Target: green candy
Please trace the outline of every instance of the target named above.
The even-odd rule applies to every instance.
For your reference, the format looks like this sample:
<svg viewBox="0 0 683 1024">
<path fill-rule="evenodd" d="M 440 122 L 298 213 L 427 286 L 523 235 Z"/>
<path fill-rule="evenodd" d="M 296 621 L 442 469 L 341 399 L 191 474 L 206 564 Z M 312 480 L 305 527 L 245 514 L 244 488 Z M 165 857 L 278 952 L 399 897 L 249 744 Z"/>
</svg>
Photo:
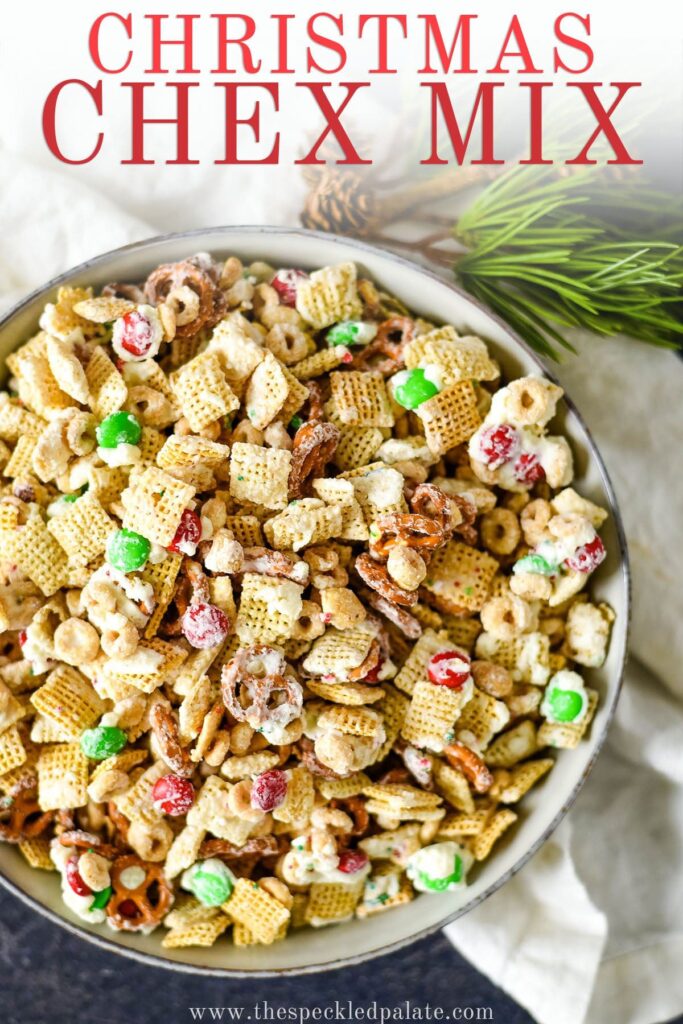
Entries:
<svg viewBox="0 0 683 1024">
<path fill-rule="evenodd" d="M 438 393 L 440 389 L 434 382 L 427 377 L 424 369 L 420 368 L 402 371 L 393 377 L 394 387 L 394 396 L 397 402 L 406 409 L 415 409 Z"/>
<path fill-rule="evenodd" d="M 513 569 L 513 573 L 529 573 L 547 576 L 557 575 L 558 570 L 558 566 L 552 564 L 539 554 L 532 553 L 516 561 Z"/>
<path fill-rule="evenodd" d="M 151 549 L 151 545 L 148 539 L 138 533 L 121 528 L 111 535 L 108 541 L 106 553 L 108 562 L 115 568 L 126 573 L 142 568 L 149 557 Z"/>
<path fill-rule="evenodd" d="M 329 329 L 325 337 L 329 347 L 340 345 L 348 346 L 366 344 L 373 340 L 377 333 L 377 327 L 373 324 L 360 321 L 343 321 L 336 324 Z"/>
<path fill-rule="evenodd" d="M 291 419 L 289 426 L 293 429 L 297 430 L 303 425 L 304 421 L 300 416 L 296 415 Z"/>
<path fill-rule="evenodd" d="M 198 862 L 185 872 L 182 879 L 182 886 L 193 894 L 204 906 L 221 906 L 230 896 L 234 886 L 234 877 L 227 867 L 219 860 L 213 858 L 203 862 Z"/>
<path fill-rule="evenodd" d="M 90 905 L 89 910 L 104 909 L 107 905 L 112 895 L 113 891 L 112 887 L 108 886 L 107 888 L 93 893 L 94 898 L 92 903 Z"/>
<path fill-rule="evenodd" d="M 548 717 L 559 723 L 571 723 L 580 717 L 584 710 L 585 700 L 584 695 L 577 691 L 555 688 L 546 696 L 549 713 Z"/>
<path fill-rule="evenodd" d="M 99 761 L 104 760 L 116 754 L 127 745 L 127 736 L 125 732 L 117 727 L 111 726 L 99 726 L 84 731 L 80 740 L 81 751 L 90 759 Z"/>
<path fill-rule="evenodd" d="M 108 415 L 96 428 L 96 436 L 99 447 L 112 449 L 121 444 L 136 445 L 140 439 L 142 430 L 139 421 L 132 413 L 121 411 Z"/>
<path fill-rule="evenodd" d="M 453 871 L 450 875 L 440 878 L 433 878 L 426 873 L 421 871 L 417 872 L 419 880 L 424 886 L 426 890 L 440 892 L 447 891 L 449 885 L 461 883 L 463 875 L 463 863 L 461 858 L 456 855 L 454 859 Z"/>
</svg>

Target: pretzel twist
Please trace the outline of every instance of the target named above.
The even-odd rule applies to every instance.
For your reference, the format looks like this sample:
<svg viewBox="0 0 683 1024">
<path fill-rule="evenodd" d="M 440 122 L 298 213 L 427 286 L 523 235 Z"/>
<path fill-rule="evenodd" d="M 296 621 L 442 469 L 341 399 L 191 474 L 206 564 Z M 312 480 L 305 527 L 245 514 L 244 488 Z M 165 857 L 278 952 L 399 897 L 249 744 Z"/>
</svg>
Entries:
<svg viewBox="0 0 683 1024">
<path fill-rule="evenodd" d="M 123 855 L 114 861 L 110 870 L 111 884 L 113 892 L 106 909 L 109 924 L 117 930 L 132 931 L 139 931 L 156 927 L 171 907 L 173 900 L 173 891 L 165 878 L 159 865 L 146 862 L 134 855 Z M 124 871 L 133 867 L 141 868 L 145 874 L 144 881 L 134 889 L 127 889 L 121 878 Z"/>
</svg>

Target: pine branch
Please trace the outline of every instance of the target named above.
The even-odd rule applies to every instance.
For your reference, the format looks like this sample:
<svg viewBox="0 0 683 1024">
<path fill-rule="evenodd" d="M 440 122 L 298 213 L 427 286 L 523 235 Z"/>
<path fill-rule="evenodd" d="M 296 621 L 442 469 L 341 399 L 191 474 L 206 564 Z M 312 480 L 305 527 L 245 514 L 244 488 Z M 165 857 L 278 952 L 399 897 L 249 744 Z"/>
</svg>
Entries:
<svg viewBox="0 0 683 1024">
<path fill-rule="evenodd" d="M 559 175 L 553 168 L 514 168 L 490 184 L 462 215 L 453 230 L 453 238 L 467 250 L 454 258 L 456 275 L 466 289 L 492 307 L 540 351 L 556 358 L 558 345 L 571 348 L 560 329 L 582 327 L 604 336 L 623 333 L 652 344 L 667 347 L 680 346 L 683 337 L 683 208 L 677 200 L 632 181 L 609 182 L 597 171 Z"/>
</svg>

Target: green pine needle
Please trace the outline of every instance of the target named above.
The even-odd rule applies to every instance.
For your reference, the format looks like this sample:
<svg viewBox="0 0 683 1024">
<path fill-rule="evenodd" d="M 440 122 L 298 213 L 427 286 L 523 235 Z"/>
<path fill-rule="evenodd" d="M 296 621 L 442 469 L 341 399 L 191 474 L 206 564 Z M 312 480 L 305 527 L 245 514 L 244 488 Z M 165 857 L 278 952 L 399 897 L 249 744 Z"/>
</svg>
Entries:
<svg viewBox="0 0 683 1024">
<path fill-rule="evenodd" d="M 494 309 L 539 351 L 556 359 L 558 346 L 573 349 L 561 330 L 582 327 L 602 335 L 625 334 L 654 345 L 674 348 L 683 342 L 683 223 L 683 207 L 674 197 L 661 194 L 633 181 L 610 182 L 597 170 L 559 176 L 550 168 L 515 167 L 489 185 L 459 219 L 452 233 L 466 251 L 456 259 L 455 273 L 466 289 Z"/>
</svg>

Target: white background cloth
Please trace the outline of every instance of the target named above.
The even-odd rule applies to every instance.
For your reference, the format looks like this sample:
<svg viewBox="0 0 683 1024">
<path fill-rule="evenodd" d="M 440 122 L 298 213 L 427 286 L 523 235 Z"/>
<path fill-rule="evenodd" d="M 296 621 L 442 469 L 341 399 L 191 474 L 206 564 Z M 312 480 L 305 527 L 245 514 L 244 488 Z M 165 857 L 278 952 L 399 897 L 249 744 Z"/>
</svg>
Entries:
<svg viewBox="0 0 683 1024">
<path fill-rule="evenodd" d="M 449 938 L 472 963 L 524 1005 L 541 1024 L 655 1024 L 683 1011 L 683 887 L 680 882 L 683 841 L 683 762 L 680 753 L 683 730 L 683 593 L 683 546 L 680 541 L 683 483 L 676 474 L 683 448 L 683 420 L 680 409 L 683 368 L 674 355 L 629 341 L 577 338 L 581 357 L 568 359 L 558 372 L 594 432 L 616 487 L 630 544 L 635 590 L 632 655 L 621 700 L 604 752 L 570 815 L 524 870 L 474 912 L 448 928 Z M 193 197 L 180 206 L 177 196 L 159 187 L 146 211 L 138 193 L 128 205 L 125 192 L 110 189 L 101 195 L 71 174 L 22 163 L 0 152 L 0 302 L 4 308 L 29 290 L 87 257 L 127 242 L 188 225 Z M 204 194 L 200 223 L 296 223 L 302 189 L 294 176 L 285 188 L 265 189 L 259 175 L 231 173 L 231 189 L 215 190 L 213 207 Z"/>
</svg>

